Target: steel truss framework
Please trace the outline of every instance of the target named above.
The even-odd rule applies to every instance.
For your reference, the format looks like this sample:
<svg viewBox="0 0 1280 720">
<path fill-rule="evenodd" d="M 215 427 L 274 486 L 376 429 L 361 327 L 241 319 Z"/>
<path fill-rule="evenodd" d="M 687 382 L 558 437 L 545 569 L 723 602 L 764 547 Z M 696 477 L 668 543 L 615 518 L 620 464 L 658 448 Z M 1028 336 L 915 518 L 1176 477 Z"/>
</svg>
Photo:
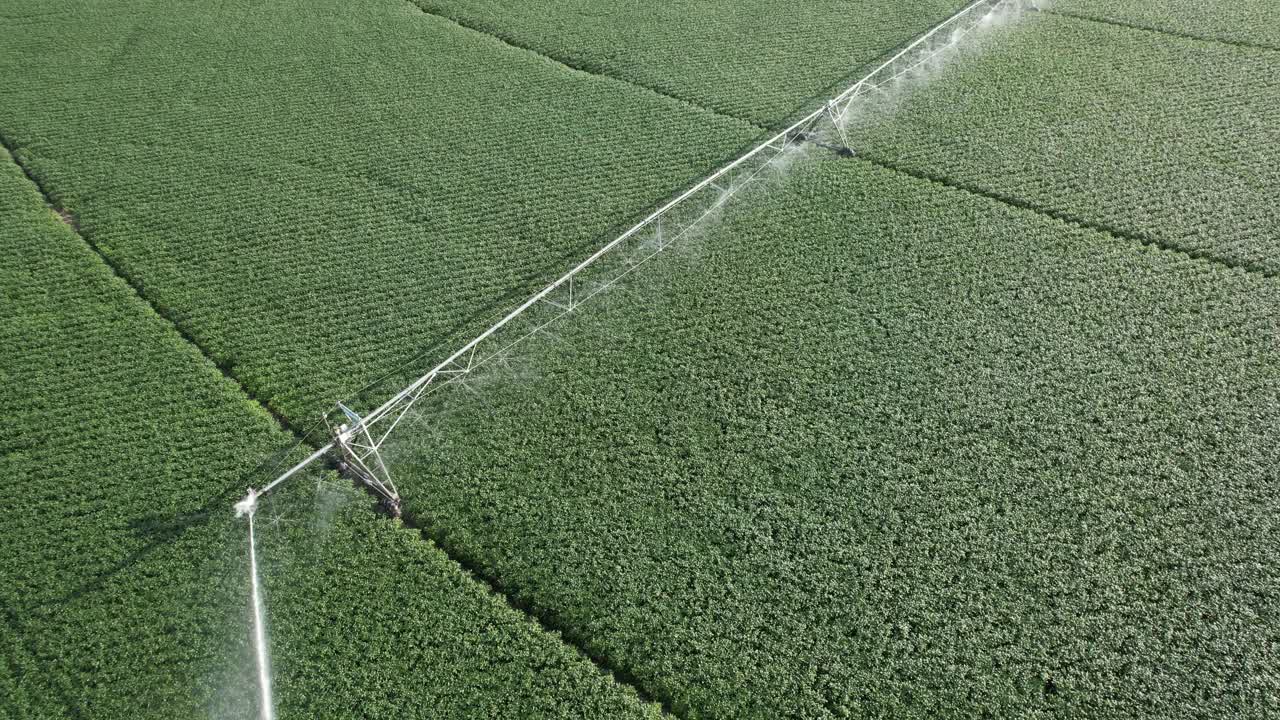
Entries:
<svg viewBox="0 0 1280 720">
<path fill-rule="evenodd" d="M 261 496 L 323 456 L 336 452 L 339 467 L 378 497 L 391 515 L 400 514 L 400 498 L 381 452 L 390 435 L 405 421 L 416 404 L 433 392 L 460 381 L 491 362 L 504 358 L 516 345 L 574 311 L 689 234 L 743 190 L 783 169 L 784 156 L 806 143 L 815 143 L 854 155 L 846 130 L 851 110 L 868 97 L 891 92 L 899 82 L 936 63 L 973 31 L 991 23 L 1002 13 L 1015 14 L 1040 8 L 1035 0 L 976 0 L 905 47 L 839 94 L 652 212 L 513 310 L 372 411 L 362 417 L 339 403 L 344 422 L 331 429 L 332 441 L 258 491 L 250 489 L 250 498 Z"/>
</svg>

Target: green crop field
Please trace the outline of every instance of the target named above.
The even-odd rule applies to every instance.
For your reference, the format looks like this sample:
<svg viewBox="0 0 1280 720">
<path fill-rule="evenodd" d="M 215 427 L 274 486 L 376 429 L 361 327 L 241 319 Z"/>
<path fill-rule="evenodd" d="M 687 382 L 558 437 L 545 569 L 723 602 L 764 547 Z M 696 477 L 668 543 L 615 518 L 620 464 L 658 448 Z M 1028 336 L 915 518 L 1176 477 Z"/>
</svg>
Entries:
<svg viewBox="0 0 1280 720">
<path fill-rule="evenodd" d="M 254 517 L 275 718 L 1179 718 L 1280 716 L 1280 444 L 1280 210 L 1280 26 L 1267 2 L 1056 0 L 1035 12 L 994 14 L 949 48 L 856 105 L 843 156 L 836 133 L 810 134 L 692 233 L 678 232 L 709 191 L 664 226 L 675 243 L 551 325 L 420 402 L 383 449 L 406 515 L 388 519 L 331 454 L 259 500 Z M 253 639 L 247 522 L 232 505 L 328 441 L 318 416 L 342 398 L 364 413 L 635 222 L 838 91 L 965 5 L 961 0 L 635 3 L 460 0 L 228 0 L 12 0 L 0 13 L 0 405 L 5 411 L 0 509 L 0 718 L 265 718 Z M 505 342 L 561 308 L 546 302 L 496 340 Z"/>
</svg>

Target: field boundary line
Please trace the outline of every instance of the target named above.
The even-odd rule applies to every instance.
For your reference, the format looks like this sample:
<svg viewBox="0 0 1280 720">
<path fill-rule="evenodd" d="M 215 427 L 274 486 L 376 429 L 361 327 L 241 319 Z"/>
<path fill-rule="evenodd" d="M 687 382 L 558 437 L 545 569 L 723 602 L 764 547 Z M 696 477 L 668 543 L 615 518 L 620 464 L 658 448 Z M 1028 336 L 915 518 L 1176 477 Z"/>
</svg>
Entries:
<svg viewBox="0 0 1280 720">
<path fill-rule="evenodd" d="M 457 18 L 442 14 L 424 7 L 415 0 L 404 0 L 423 14 L 449 23 L 470 32 L 482 35 L 497 41 L 510 48 L 530 53 L 569 70 L 620 83 L 655 94 L 665 99 L 723 118 L 747 124 L 761 134 L 771 132 L 770 128 L 765 127 L 753 120 L 708 107 L 696 101 L 674 95 L 662 90 L 626 78 L 576 65 L 563 58 L 550 55 L 543 51 L 523 44 L 514 38 L 477 27 Z"/>
<path fill-rule="evenodd" d="M 905 167 L 893 161 L 865 153 L 859 153 L 854 159 L 888 170 L 950 189 L 993 200 L 1007 206 L 1030 212 L 1080 228 L 1102 233 L 1117 239 L 1152 247 L 1223 268 L 1255 275 L 1269 279 L 1280 277 L 1279 273 L 1253 263 L 1242 263 L 1230 261 L 1212 253 L 1184 248 L 1172 243 L 1141 234 L 1129 232 L 1108 224 L 1087 219 L 1066 211 L 1050 207 L 1006 193 L 984 189 L 959 182 L 943 174 L 937 174 Z"/>
<path fill-rule="evenodd" d="M 1047 14 L 1067 18 L 1174 37 L 1185 40 L 1190 40 L 1271 52 L 1280 52 L 1280 47 L 1263 43 L 1206 36 L 1150 24 L 1100 16 L 1068 10 L 1058 10 L 1051 7 L 1041 11 Z"/>
<path fill-rule="evenodd" d="M 563 645 L 573 650 L 578 656 L 592 664 L 596 670 L 615 684 L 632 692 L 641 703 L 657 705 L 664 716 L 673 720 L 686 720 L 683 711 L 677 710 L 671 698 L 648 689 L 634 674 L 615 668 L 604 655 L 592 652 L 582 634 L 566 623 L 559 622 L 550 617 L 551 613 L 539 610 L 531 603 L 520 599 L 507 590 L 497 576 L 484 570 L 482 563 L 474 562 L 466 552 L 445 541 L 445 536 L 433 523 L 406 510 L 399 520 L 404 526 L 420 534 L 423 540 L 435 546 L 453 562 L 458 565 L 467 576 L 504 602 L 513 611 L 529 618 L 541 631 L 558 638 Z"/>
</svg>

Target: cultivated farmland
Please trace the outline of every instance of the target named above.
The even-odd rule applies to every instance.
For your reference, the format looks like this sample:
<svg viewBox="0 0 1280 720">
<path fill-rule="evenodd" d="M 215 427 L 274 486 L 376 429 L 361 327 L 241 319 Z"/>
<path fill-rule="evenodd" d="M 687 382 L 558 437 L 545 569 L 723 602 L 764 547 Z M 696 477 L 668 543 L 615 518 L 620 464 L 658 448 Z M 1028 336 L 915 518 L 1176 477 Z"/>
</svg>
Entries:
<svg viewBox="0 0 1280 720">
<path fill-rule="evenodd" d="M 50 210 L 6 154 L 0 151 L 0 250 L 19 261 L 0 268 L 5 305 L 0 320 L 0 396 L 9 417 L 0 458 L 5 490 L 0 495 L 0 603 L 5 611 L 0 637 L 6 664 L 0 676 L 0 716 L 126 718 L 249 717 L 255 690 L 248 644 L 244 521 L 233 519 L 230 507 L 250 480 L 244 458 L 261 458 L 285 439 L 270 417 L 156 315 Z M 469 717 L 486 712 L 557 717 L 644 717 L 656 714 L 578 655 L 492 594 L 416 533 L 378 520 L 355 490 L 329 485 L 317 496 L 306 483 L 267 509 L 261 523 L 288 509 L 283 523 L 267 531 L 269 586 L 282 716 L 351 717 L 361 707 L 376 716 Z"/>
<path fill-rule="evenodd" d="M 386 449 L 407 517 L 389 520 L 326 458 L 260 500 L 255 518 L 276 709 L 281 718 L 1245 717 L 1280 716 L 1278 477 L 1280 410 L 1276 26 L 1265 4 L 1060 0 L 1039 14 L 987 18 L 981 47 L 963 46 L 888 83 L 848 129 L 855 157 L 837 156 L 835 134 L 807 138 L 694 234 L 678 230 L 701 206 L 667 218 L 669 246 L 591 302 L 420 404 Z M 6 411 L 0 503 L 0 717 L 261 717 L 251 643 L 245 524 L 231 504 L 326 441 L 317 413 L 384 372 L 391 373 L 350 403 L 363 412 L 627 226 L 962 5 L 952 0 L 858 3 L 373 0 L 365 1 L 15 0 L 0 12 L 0 201 L 0 399 Z M 643 256 L 664 235 L 636 236 Z"/>
</svg>

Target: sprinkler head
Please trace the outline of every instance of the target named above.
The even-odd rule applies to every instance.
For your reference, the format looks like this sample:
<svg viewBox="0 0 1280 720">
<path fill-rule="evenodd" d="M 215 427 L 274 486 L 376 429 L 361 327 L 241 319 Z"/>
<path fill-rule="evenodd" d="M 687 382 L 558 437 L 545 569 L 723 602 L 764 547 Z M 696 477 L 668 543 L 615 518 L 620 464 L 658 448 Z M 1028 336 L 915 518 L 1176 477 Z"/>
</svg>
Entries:
<svg viewBox="0 0 1280 720">
<path fill-rule="evenodd" d="M 249 488 L 246 497 L 235 504 L 236 517 L 241 517 L 247 515 L 252 515 L 256 508 L 257 497 L 257 493 L 253 488 Z"/>
</svg>

